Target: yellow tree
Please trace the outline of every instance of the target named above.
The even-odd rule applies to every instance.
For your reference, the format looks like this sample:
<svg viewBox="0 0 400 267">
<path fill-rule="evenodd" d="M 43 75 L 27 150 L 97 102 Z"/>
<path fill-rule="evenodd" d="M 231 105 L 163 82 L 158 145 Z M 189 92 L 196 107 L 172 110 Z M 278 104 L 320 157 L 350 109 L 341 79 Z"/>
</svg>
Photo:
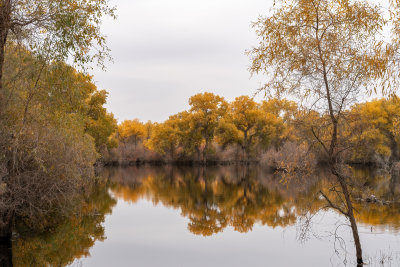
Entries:
<svg viewBox="0 0 400 267">
<path fill-rule="evenodd" d="M 132 138 L 136 148 L 138 140 L 142 140 L 146 135 L 146 130 L 145 125 L 138 120 L 139 119 L 136 119 L 132 120 L 127 120 L 123 121 L 119 126 L 118 124 L 118 135 L 121 141 L 125 143 L 128 140 Z"/>
<path fill-rule="evenodd" d="M 146 133 L 145 135 L 145 139 L 148 140 L 150 139 L 154 126 L 154 122 L 153 124 L 150 120 L 148 121 L 144 124 Z"/>
<path fill-rule="evenodd" d="M 117 129 L 117 122 L 112 113 L 108 113 L 106 109 L 102 106 L 106 103 L 108 93 L 104 90 L 100 91 L 96 90 L 88 97 L 86 101 L 87 105 L 87 118 L 85 127 L 85 131 L 91 135 L 94 139 L 97 150 L 100 152 L 101 149 L 107 148 L 111 148 L 116 146 L 116 141 L 111 137 Z"/>
<path fill-rule="evenodd" d="M 400 101 L 398 97 L 395 96 L 388 99 L 375 100 L 354 106 L 351 111 L 352 116 L 354 116 L 351 127 L 352 131 L 352 143 L 355 148 L 353 157 L 360 158 L 367 160 L 371 160 L 372 154 L 378 154 L 388 157 L 390 167 L 392 167 L 394 163 L 400 159 L 399 147 L 400 141 L 400 134 L 398 130 L 400 125 Z"/>
<path fill-rule="evenodd" d="M 276 139 L 274 141 L 276 147 L 280 146 L 286 141 L 294 141 L 296 138 L 294 134 L 295 128 L 294 122 L 297 117 L 298 113 L 298 107 L 296 102 L 285 99 L 270 98 L 272 99 L 262 101 L 261 105 L 261 109 L 267 114 L 271 114 L 278 118 L 282 120 L 283 126 L 282 130 L 279 134 L 279 136 L 275 136 Z"/>
<path fill-rule="evenodd" d="M 188 111 L 184 111 L 177 114 L 172 117 L 176 120 L 179 138 L 179 144 L 183 151 L 185 158 L 190 157 L 195 153 L 197 154 L 197 159 L 200 160 L 201 156 L 201 147 L 203 139 L 202 137 L 201 128 L 197 128 L 198 123 L 194 118 L 193 120 L 194 115 Z"/>
<path fill-rule="evenodd" d="M 204 93 L 200 93 L 193 96 L 189 99 L 189 103 L 191 107 L 190 111 L 192 115 L 193 128 L 198 130 L 201 134 L 204 143 L 204 147 L 202 151 L 202 161 L 205 162 L 207 161 L 207 157 L 211 143 L 214 139 L 215 131 L 218 125 L 219 120 L 223 117 L 226 111 L 227 104 L 223 97 L 217 96 L 212 93 L 206 92 Z"/>
<path fill-rule="evenodd" d="M 239 96 L 230 105 L 229 112 L 229 116 L 232 124 L 235 126 L 239 133 L 239 135 L 237 139 L 248 159 L 252 148 L 256 143 L 266 146 L 269 142 L 275 129 L 273 129 L 278 123 L 278 119 L 272 114 L 265 114 L 258 104 L 251 98 L 247 96 Z"/>
<path fill-rule="evenodd" d="M 387 48 L 377 39 L 385 22 L 380 7 L 369 2 L 346 0 L 341 1 L 331 0 L 281 0 L 276 2 L 271 15 L 261 18 L 253 24 L 260 39 L 259 45 L 248 52 L 252 60 L 250 71 L 254 73 L 268 73 L 270 78 L 263 88 L 268 94 L 276 96 L 291 95 L 303 100 L 311 107 L 315 107 L 323 113 L 327 114 L 329 134 L 324 140 L 311 128 L 313 135 L 327 155 L 330 170 L 340 184 L 344 198 L 343 203 L 335 204 L 326 197 L 329 204 L 348 218 L 351 224 L 356 250 L 357 263 L 363 265 L 362 251 L 348 185 L 348 178 L 344 172 L 345 168 L 340 164 L 342 152 L 344 148 L 337 138 L 340 133 L 339 124 L 343 118 L 343 110 L 361 95 L 370 92 L 376 77 L 385 74 L 387 64 L 391 54 L 391 50 Z"/>
<path fill-rule="evenodd" d="M 179 137 L 178 132 L 172 120 L 168 120 L 163 123 L 155 125 L 152 133 L 151 137 L 146 144 L 147 148 L 163 155 L 168 154 L 171 160 L 174 159 L 176 151 L 178 147 L 179 141 Z"/>
</svg>

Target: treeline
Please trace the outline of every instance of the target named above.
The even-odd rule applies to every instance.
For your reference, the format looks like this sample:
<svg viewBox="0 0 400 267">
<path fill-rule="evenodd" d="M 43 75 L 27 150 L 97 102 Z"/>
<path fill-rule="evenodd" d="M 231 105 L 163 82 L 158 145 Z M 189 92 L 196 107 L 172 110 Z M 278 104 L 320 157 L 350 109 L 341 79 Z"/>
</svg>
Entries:
<svg viewBox="0 0 400 267">
<path fill-rule="evenodd" d="M 119 146 L 104 157 L 107 163 L 126 162 L 176 162 L 187 163 L 226 162 L 262 162 L 277 168 L 310 168 L 313 164 L 327 160 L 322 143 L 329 143 L 329 115 L 318 111 L 301 107 L 292 101 L 284 99 L 271 99 L 258 102 L 247 96 L 240 96 L 230 103 L 220 96 L 210 93 L 199 93 L 189 99 L 190 109 L 171 116 L 164 123 L 141 122 L 137 119 L 123 121 L 118 127 L 115 137 L 119 142 Z M 371 163 L 383 165 L 398 161 L 400 136 L 399 128 L 400 108 L 400 99 L 394 96 L 388 99 L 381 99 L 354 105 L 345 112 L 346 120 L 342 120 L 339 126 L 341 135 L 337 137 L 344 146 L 340 147 L 344 160 L 349 163 Z"/>
</svg>

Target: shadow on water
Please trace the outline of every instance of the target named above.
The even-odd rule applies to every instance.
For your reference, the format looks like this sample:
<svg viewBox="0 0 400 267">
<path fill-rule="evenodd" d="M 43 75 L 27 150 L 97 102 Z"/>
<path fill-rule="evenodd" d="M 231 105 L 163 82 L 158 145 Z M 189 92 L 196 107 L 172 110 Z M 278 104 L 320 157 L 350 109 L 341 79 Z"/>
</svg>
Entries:
<svg viewBox="0 0 400 267">
<path fill-rule="evenodd" d="M 89 249 L 94 245 L 96 241 L 104 241 L 105 239 L 103 223 L 106 215 L 111 213 L 113 208 L 117 201 L 109 195 L 107 184 L 98 184 L 89 197 L 82 202 L 78 212 L 67 218 L 64 218 L 63 222 L 52 227 L 41 233 L 32 233 L 21 224 L 16 227 L 16 236 L 12 242 L 12 262 L 14 266 L 66 266 L 73 263 L 75 259 L 89 256 Z"/>
<path fill-rule="evenodd" d="M 20 226 L 16 228 L 16 236 L 12 243 L 12 251 L 6 246 L 0 246 L 0 266 L 38 266 L 66 266 L 78 259 L 90 256 L 89 250 L 96 242 L 105 240 L 103 223 L 106 215 L 111 213 L 117 199 L 122 199 L 133 204 L 142 199 L 171 208 L 180 210 L 181 214 L 189 220 L 187 227 L 190 232 L 196 235 L 209 236 L 222 232 L 225 228 L 230 226 L 236 231 L 243 233 L 251 231 L 255 224 L 265 225 L 272 228 L 300 225 L 299 239 L 307 239 L 310 223 L 308 219 L 319 213 L 330 209 L 319 193 L 322 188 L 333 202 L 342 206 L 342 198 L 331 188 L 336 188 L 335 181 L 322 169 L 317 175 L 294 179 L 284 186 L 279 176 L 260 167 L 211 167 L 204 168 L 146 167 L 108 168 L 103 170 L 102 175 L 107 181 L 98 185 L 96 189 L 88 199 L 82 203 L 81 211 L 68 218 L 45 233 L 32 233 Z M 357 223 L 377 228 L 388 229 L 395 234 L 400 231 L 400 215 L 398 203 L 400 190 L 397 180 L 384 173 L 377 173 L 364 169 L 353 169 L 354 179 L 351 184 L 351 192 L 353 199 Z M 370 195 L 375 195 L 376 202 L 366 201 Z"/>
<path fill-rule="evenodd" d="M 5 267 L 9 267 L 13 266 L 12 261 L 12 246 L 11 241 L 8 237 L 8 239 L 0 240 L 0 266 Z"/>
</svg>

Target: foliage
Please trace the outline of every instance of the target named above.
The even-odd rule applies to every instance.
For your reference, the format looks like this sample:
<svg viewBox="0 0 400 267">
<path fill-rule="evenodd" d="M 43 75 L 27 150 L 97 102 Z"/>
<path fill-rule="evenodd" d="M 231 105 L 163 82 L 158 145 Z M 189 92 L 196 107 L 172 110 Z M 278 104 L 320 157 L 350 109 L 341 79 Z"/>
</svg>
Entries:
<svg viewBox="0 0 400 267">
<path fill-rule="evenodd" d="M 7 31 L 12 40 L 21 43 L 33 53 L 47 58 L 49 57 L 58 61 L 64 61 L 71 57 L 73 61 L 83 67 L 93 60 L 97 60 L 99 64 L 103 66 L 103 60 L 109 57 L 109 51 L 105 42 L 105 37 L 100 31 L 100 25 L 103 17 L 108 16 L 115 17 L 115 8 L 110 7 L 107 0 L 83 0 L 73 1 L 51 0 L 3 0 L 2 4 L 3 18 L 4 22 L 0 27 L 4 27 L 2 31 Z M 96 48 L 96 53 L 91 52 L 91 48 Z"/>
<path fill-rule="evenodd" d="M 400 102 L 398 97 L 396 96 L 387 99 L 376 100 L 356 105 L 352 108 L 351 113 L 353 120 L 351 128 L 354 129 L 352 133 L 352 144 L 354 144 L 353 154 L 352 156 L 354 160 L 367 160 L 372 161 L 375 156 L 382 157 L 387 157 L 392 162 L 400 160 L 400 156 L 399 151 L 400 147 L 400 134 L 398 130 L 400 121 Z"/>
<path fill-rule="evenodd" d="M 6 108 L 2 110 L 1 122 L 3 126 L 1 134 L 2 138 L 0 144 L 1 166 L 5 166 L 5 171 L 1 178 L 5 185 L 5 189 L 0 196 L 0 207 L 1 213 L 0 226 L 6 225 L 11 218 L 23 221 L 31 228 L 43 228 L 52 222 L 48 219 L 57 214 L 69 214 L 74 199 L 89 189 L 93 175 L 93 166 L 99 155 L 100 148 L 108 144 L 109 137 L 116 127 L 115 119 L 102 107 L 106 100 L 106 92 L 97 90 L 90 77 L 61 62 L 54 62 L 50 65 L 22 47 L 17 45 L 10 45 L 6 55 L 6 62 L 10 62 L 4 69 L 4 91 L 8 97 Z"/>
<path fill-rule="evenodd" d="M 385 81 L 389 71 L 389 66 L 393 59 L 393 46 L 385 44 L 379 39 L 386 21 L 379 6 L 367 1 L 303 0 L 282 0 L 277 2 L 269 16 L 261 17 L 253 24 L 260 39 L 259 45 L 247 53 L 251 56 L 252 65 L 249 70 L 253 73 L 267 73 L 269 80 L 261 90 L 276 97 L 290 95 L 306 101 L 309 108 L 317 109 L 321 114 L 320 118 L 323 126 L 317 128 L 311 127 L 311 133 L 322 148 L 326 155 L 329 168 L 339 184 L 346 205 L 336 206 L 325 193 L 321 193 L 331 207 L 339 211 L 349 219 L 356 247 L 357 263 L 360 267 L 363 263 L 361 246 L 353 210 L 350 192 L 348 188 L 349 180 L 343 165 L 343 153 L 347 148 L 348 143 L 341 138 L 346 136 L 346 109 L 359 99 L 360 95 L 373 92 L 377 85 Z M 382 94 L 386 93 L 383 86 Z"/>
<path fill-rule="evenodd" d="M 133 120 L 126 120 L 121 123 L 118 127 L 117 133 L 118 137 L 122 142 L 126 142 L 129 139 L 133 139 L 136 146 L 138 140 L 139 140 L 143 139 L 146 135 L 146 128 L 144 124 L 142 123 L 137 119 Z"/>
<path fill-rule="evenodd" d="M 191 107 L 190 111 L 192 116 L 191 120 L 194 124 L 192 128 L 196 129 L 201 134 L 204 144 L 202 151 L 202 161 L 207 161 L 207 157 L 212 140 L 213 141 L 215 132 L 220 120 L 224 115 L 227 108 L 227 104 L 225 100 L 221 97 L 208 92 L 197 94 L 189 98 L 189 103 Z"/>
</svg>

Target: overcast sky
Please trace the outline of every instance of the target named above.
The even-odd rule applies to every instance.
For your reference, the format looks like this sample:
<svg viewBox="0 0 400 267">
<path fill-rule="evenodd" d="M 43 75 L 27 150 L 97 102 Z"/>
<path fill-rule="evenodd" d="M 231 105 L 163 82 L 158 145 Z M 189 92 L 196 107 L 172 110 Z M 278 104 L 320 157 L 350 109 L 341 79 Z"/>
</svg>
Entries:
<svg viewBox="0 0 400 267">
<path fill-rule="evenodd" d="M 109 93 L 107 108 L 112 112 L 119 121 L 136 118 L 141 120 L 164 121 L 168 116 L 187 109 L 189 97 L 197 93 L 208 91 L 224 96 L 229 102 L 239 95 L 253 95 L 263 80 L 259 77 L 251 78 L 248 69 L 250 62 L 244 52 L 257 44 L 256 36 L 251 26 L 251 22 L 256 20 L 260 14 L 267 14 L 274 0 L 112 0 L 112 4 L 116 5 L 118 17 L 116 21 L 107 18 L 103 24 L 103 31 L 108 37 L 108 42 L 115 62 L 108 64 L 106 72 L 93 70 L 94 79 L 100 89 L 106 89 Z"/>
</svg>

